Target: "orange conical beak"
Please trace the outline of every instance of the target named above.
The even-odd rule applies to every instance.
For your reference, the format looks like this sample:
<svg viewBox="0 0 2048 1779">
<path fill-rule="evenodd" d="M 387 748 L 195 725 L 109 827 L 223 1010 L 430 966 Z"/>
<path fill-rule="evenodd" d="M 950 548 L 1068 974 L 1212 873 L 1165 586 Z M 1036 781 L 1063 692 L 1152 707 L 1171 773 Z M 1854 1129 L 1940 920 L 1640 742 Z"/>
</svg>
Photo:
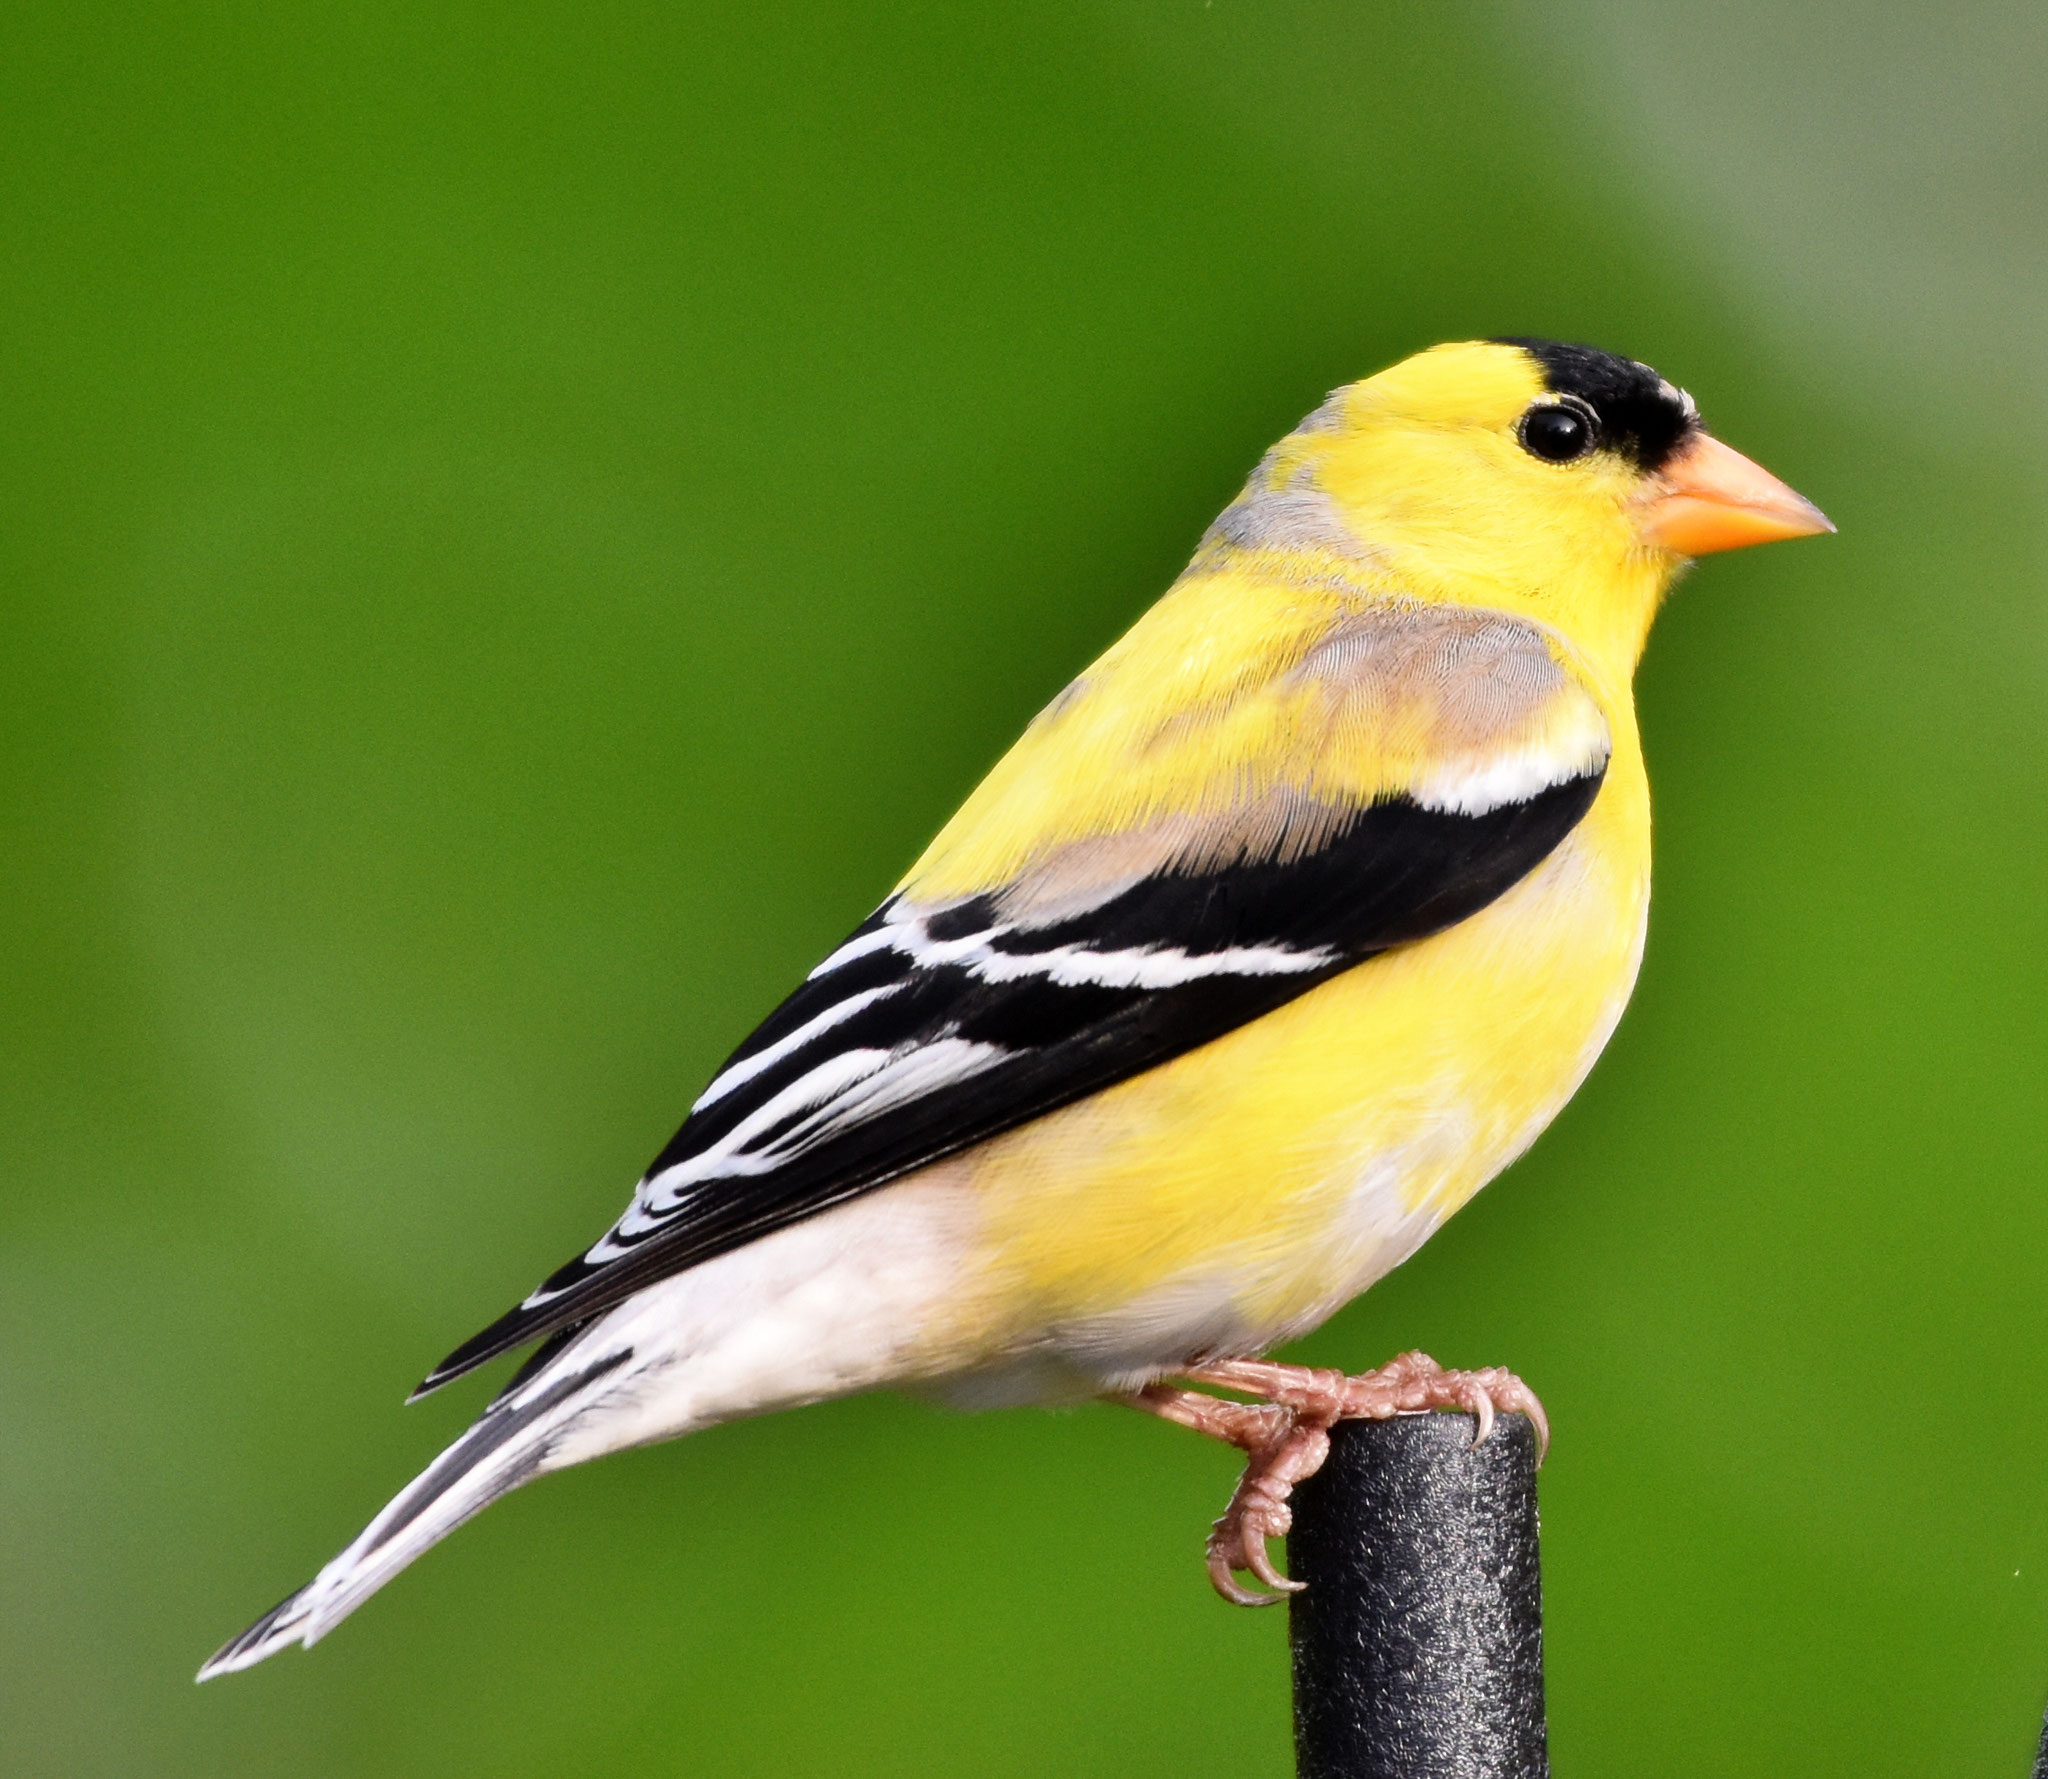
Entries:
<svg viewBox="0 0 2048 1779">
<path fill-rule="evenodd" d="M 1832 532 L 1837 529 L 1818 508 L 1752 461 L 1704 432 L 1698 432 L 1653 480 L 1638 514 L 1637 531 L 1643 543 L 1689 557 L 1776 540 Z"/>
</svg>

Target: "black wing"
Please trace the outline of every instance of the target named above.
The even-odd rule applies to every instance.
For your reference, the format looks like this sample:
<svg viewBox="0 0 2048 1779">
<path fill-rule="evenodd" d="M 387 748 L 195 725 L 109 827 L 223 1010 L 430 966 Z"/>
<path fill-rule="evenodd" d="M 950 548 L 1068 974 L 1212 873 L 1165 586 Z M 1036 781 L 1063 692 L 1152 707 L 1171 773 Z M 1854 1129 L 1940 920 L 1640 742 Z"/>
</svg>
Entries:
<svg viewBox="0 0 2048 1779">
<path fill-rule="evenodd" d="M 993 896 L 920 907 L 900 897 L 886 903 L 736 1050 L 640 1183 L 626 1216 L 595 1246 L 557 1271 L 520 1305 L 452 1353 L 419 1387 L 425 1392 L 535 1338 L 571 1328 L 644 1287 L 1176 1057 L 1266 1013 L 1382 950 L 1438 932 L 1487 906 L 1549 854 L 1590 808 L 1605 774 L 1604 752 L 1578 775 L 1472 815 L 1403 799 L 1379 801 L 1327 826 L 1312 849 L 1286 860 L 1151 871 L 1080 913 L 1031 924 L 1007 918 Z"/>
</svg>

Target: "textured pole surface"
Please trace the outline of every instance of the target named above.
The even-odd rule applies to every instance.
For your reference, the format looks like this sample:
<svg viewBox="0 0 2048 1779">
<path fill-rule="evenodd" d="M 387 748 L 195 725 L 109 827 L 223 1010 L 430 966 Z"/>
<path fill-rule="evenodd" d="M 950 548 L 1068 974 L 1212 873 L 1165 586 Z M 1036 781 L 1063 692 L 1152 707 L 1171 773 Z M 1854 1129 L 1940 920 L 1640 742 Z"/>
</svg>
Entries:
<svg viewBox="0 0 2048 1779">
<path fill-rule="evenodd" d="M 1534 1431 L 1522 1415 L 1502 1416 L 1486 1445 L 1472 1450 L 1473 1417 L 1438 1413 L 1338 1424 L 1327 1464 L 1295 1492 L 1289 1572 L 1309 1585 L 1290 1604 L 1298 1771 L 1303 1779 L 1547 1779 Z"/>
<path fill-rule="evenodd" d="M 2048 1779 L 2048 1721 L 2044 1721 L 2043 1731 L 2032 1772 L 2033 1779 Z"/>
</svg>

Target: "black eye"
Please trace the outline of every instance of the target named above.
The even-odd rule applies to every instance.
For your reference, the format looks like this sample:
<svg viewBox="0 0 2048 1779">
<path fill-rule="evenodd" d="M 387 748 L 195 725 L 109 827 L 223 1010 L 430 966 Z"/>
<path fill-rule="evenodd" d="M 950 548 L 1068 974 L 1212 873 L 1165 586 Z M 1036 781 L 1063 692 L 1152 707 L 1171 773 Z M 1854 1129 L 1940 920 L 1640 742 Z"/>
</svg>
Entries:
<svg viewBox="0 0 2048 1779">
<path fill-rule="evenodd" d="M 1579 406 L 1556 402 L 1533 405 L 1521 419 L 1519 434 L 1523 447 L 1538 458 L 1550 463 L 1566 463 L 1587 455 L 1597 445 L 1597 428 L 1591 416 Z"/>
</svg>

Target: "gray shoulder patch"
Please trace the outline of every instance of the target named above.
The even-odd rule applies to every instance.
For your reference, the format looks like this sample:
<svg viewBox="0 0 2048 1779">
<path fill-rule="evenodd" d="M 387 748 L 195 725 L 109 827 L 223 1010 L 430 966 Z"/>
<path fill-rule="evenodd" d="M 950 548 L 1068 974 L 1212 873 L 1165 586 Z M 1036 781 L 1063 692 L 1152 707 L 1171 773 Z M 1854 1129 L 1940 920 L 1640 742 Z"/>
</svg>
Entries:
<svg viewBox="0 0 2048 1779">
<path fill-rule="evenodd" d="M 1310 693 L 1326 743 L 1343 754 L 1423 755 L 1412 781 L 1387 786 L 1427 808 L 1477 815 L 1605 766 L 1610 746 L 1606 723 L 1594 701 L 1552 654 L 1545 631 L 1518 618 L 1479 610 L 1390 603 L 1362 606 L 1341 618 L 1267 689 L 1287 694 Z M 1029 926 L 1067 920 L 1107 901 L 1143 877 L 1163 872 L 1201 874 L 1250 863 L 1291 863 L 1328 845 L 1358 814 L 1354 800 L 1318 791 L 1312 762 L 1299 783 L 1271 784 L 1216 808 L 1164 815 L 1136 829 L 1069 842 L 1038 861 L 996 896 L 1004 918 Z"/>
<path fill-rule="evenodd" d="M 1534 625 L 1506 615 L 1464 608 L 1389 604 L 1345 616 L 1290 672 L 1291 682 L 1324 686 L 1359 711 L 1391 719 L 1399 709 L 1422 715 L 1424 707 L 1433 743 L 1454 751 L 1504 743 L 1526 730 L 1553 700 L 1578 692 L 1577 684 L 1553 656 L 1543 632 Z"/>
<path fill-rule="evenodd" d="M 1330 733 L 1356 737 L 1352 746 L 1381 745 L 1416 761 L 1413 777 L 1399 788 L 1423 807 L 1477 815 L 1605 767 L 1612 738 L 1598 703 L 1553 654 L 1547 634 L 1538 625 L 1503 614 L 1456 607 L 1383 606 L 1346 615 L 1291 671 L 1289 679 L 1328 698 Z"/>
</svg>

